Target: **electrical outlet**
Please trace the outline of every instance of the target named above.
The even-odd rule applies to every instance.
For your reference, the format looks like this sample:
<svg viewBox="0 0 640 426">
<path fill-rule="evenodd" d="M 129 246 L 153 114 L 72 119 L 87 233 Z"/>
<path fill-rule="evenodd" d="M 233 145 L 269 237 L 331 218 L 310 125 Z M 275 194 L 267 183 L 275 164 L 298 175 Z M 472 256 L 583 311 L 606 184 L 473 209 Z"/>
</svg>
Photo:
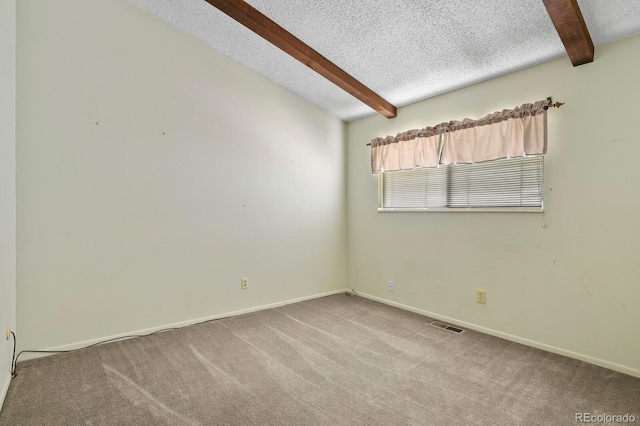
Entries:
<svg viewBox="0 0 640 426">
<path fill-rule="evenodd" d="M 9 340 L 11 336 L 11 330 L 9 326 L 6 331 L 6 340 Z"/>
<path fill-rule="evenodd" d="M 395 285 L 393 281 L 388 281 L 388 291 L 393 292 L 395 288 Z"/>
<path fill-rule="evenodd" d="M 486 292 L 487 291 L 478 289 L 476 293 L 476 299 L 477 303 L 482 304 L 486 304 Z"/>
<path fill-rule="evenodd" d="M 241 281 L 241 289 L 248 289 L 249 287 L 249 279 L 247 278 L 242 278 Z"/>
</svg>

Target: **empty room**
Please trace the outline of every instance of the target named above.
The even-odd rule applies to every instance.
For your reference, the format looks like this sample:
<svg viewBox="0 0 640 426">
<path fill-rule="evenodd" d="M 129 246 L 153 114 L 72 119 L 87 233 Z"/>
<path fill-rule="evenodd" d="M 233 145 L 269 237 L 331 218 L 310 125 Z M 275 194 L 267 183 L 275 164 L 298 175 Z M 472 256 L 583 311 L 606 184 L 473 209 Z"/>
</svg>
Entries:
<svg viewBox="0 0 640 426">
<path fill-rule="evenodd" d="M 497 425 L 640 424 L 640 166 L 640 139 L 636 133 L 640 94 L 640 3 L 633 0 L 418 1 L 116 0 L 0 0 L 0 425 Z"/>
</svg>

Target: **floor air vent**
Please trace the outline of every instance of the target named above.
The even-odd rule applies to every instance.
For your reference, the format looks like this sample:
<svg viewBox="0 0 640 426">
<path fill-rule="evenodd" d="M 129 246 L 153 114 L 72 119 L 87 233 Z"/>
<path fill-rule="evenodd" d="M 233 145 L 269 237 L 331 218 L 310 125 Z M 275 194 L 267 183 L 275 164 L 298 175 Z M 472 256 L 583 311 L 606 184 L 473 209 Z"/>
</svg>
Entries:
<svg viewBox="0 0 640 426">
<path fill-rule="evenodd" d="M 465 330 L 458 327 L 453 326 L 449 324 L 438 321 L 434 321 L 430 323 L 430 325 L 448 330 L 452 331 L 456 333 L 460 333 L 464 331 Z"/>
</svg>

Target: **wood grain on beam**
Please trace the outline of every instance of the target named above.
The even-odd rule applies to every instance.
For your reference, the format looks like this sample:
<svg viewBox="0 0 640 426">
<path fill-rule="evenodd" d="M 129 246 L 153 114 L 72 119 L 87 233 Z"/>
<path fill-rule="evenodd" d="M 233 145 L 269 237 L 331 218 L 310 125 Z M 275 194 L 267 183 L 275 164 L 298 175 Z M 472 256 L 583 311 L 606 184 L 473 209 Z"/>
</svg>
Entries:
<svg viewBox="0 0 640 426">
<path fill-rule="evenodd" d="M 397 113 L 396 107 L 391 104 L 360 82 L 280 26 L 243 0 L 205 0 L 210 4 L 251 30 L 346 91 L 381 114 L 388 118 L 396 117 Z"/>
<path fill-rule="evenodd" d="M 580 65 L 594 61 L 594 46 L 591 38 L 576 0 L 542 0 L 554 25 L 574 66 Z"/>
</svg>

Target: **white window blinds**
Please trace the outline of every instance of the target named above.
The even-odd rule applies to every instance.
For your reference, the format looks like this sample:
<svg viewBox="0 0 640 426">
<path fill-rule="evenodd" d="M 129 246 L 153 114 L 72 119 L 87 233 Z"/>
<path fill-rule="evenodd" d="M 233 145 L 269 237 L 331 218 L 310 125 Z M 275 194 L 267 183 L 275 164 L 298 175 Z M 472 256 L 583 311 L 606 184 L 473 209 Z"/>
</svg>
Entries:
<svg viewBox="0 0 640 426">
<path fill-rule="evenodd" d="M 544 155 L 504 159 L 471 164 L 451 164 L 433 168 L 420 168 L 379 173 L 379 211 L 415 210 L 434 211 L 465 211 L 474 210 L 493 211 L 497 210 L 520 211 L 542 211 L 544 190 Z"/>
</svg>

